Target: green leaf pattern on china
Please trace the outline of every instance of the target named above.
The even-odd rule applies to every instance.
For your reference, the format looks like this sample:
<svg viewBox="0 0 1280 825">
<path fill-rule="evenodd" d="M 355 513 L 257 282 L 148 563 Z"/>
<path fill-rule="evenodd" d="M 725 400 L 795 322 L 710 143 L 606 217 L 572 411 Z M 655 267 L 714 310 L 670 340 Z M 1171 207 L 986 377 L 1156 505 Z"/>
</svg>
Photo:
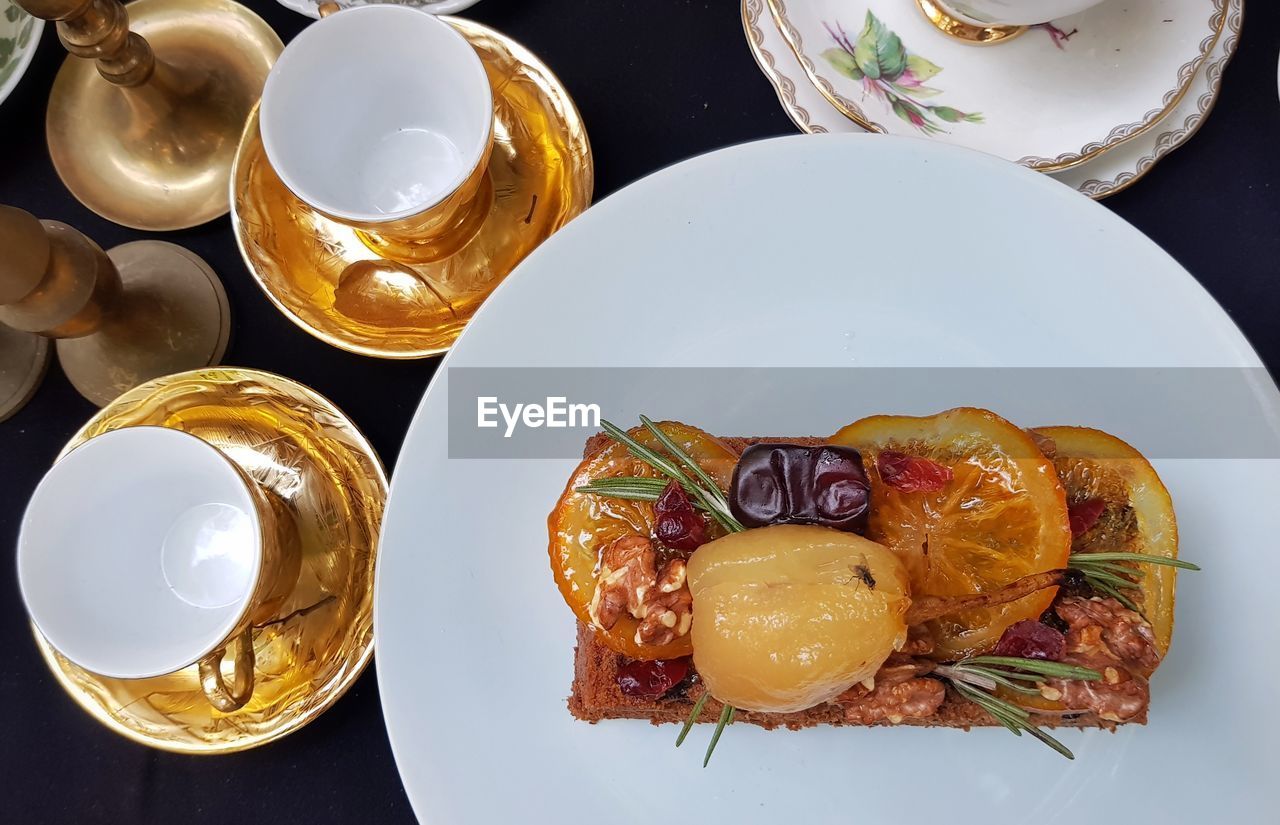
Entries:
<svg viewBox="0 0 1280 825">
<path fill-rule="evenodd" d="M 861 80 L 864 76 L 853 55 L 840 48 L 831 48 L 821 53 L 822 57 L 828 61 L 837 71 L 855 80 Z"/>
<path fill-rule="evenodd" d="M 36 19 L 24 14 L 16 5 L 11 4 L 4 7 L 3 18 L 6 24 L 16 23 L 25 17 L 18 27 L 15 35 L 0 37 L 0 84 L 5 84 L 16 70 L 21 53 L 30 44 L 35 28 Z M 0 27 L 11 32 L 14 27 L 0 23 Z"/>
<path fill-rule="evenodd" d="M 881 78 L 892 82 L 900 77 L 907 68 L 907 54 L 900 38 L 886 26 L 868 9 L 865 25 L 855 44 L 854 57 L 858 66 L 866 76 L 874 79 Z"/>
<path fill-rule="evenodd" d="M 932 135 L 945 131 L 940 123 L 980 123 L 984 120 L 980 113 L 967 113 L 954 108 L 923 102 L 942 93 L 941 89 L 924 85 L 942 71 L 940 66 L 907 50 L 899 36 L 868 10 L 863 28 L 855 40 L 851 41 L 840 26 L 827 28 L 837 45 L 822 52 L 821 56 L 839 73 L 861 84 L 864 92 L 875 96 L 886 103 L 895 115 L 923 133 Z"/>
</svg>

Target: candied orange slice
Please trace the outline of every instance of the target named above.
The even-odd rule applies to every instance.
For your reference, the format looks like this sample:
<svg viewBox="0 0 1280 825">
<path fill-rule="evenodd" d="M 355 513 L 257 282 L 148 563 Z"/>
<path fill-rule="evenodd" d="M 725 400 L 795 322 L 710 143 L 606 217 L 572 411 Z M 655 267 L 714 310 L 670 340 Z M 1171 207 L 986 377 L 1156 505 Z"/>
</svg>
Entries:
<svg viewBox="0 0 1280 825">
<path fill-rule="evenodd" d="M 897 553 L 907 570 L 914 595 L 955 596 L 994 591 L 1023 576 L 1065 567 L 1072 546 L 1065 496 L 1052 463 L 1043 456 L 1032 436 L 992 412 L 971 408 L 959 408 L 927 417 L 873 416 L 844 427 L 829 441 L 860 449 L 871 484 L 871 504 L 867 537 L 882 543 Z M 1007 604 L 964 611 L 929 622 L 938 659 L 955 659 L 991 649 L 1008 626 L 1021 619 L 1037 619 L 1053 600 L 1057 588 L 1048 588 Z M 930 460 L 951 470 L 951 478 L 940 488 L 905 492 L 888 485 L 881 477 L 878 458 L 884 450 Z"/>
<path fill-rule="evenodd" d="M 632 535 L 651 536 L 654 521 L 652 503 L 619 499 L 575 490 L 579 487 L 603 478 L 621 476 L 659 477 L 658 473 L 642 461 L 632 457 L 624 445 L 610 441 L 579 464 L 548 519 L 550 559 L 554 577 L 564 599 L 581 622 L 593 627 L 589 607 L 597 585 L 600 552 L 616 539 Z M 722 489 L 727 489 L 738 454 L 715 437 L 699 429 L 676 422 L 660 422 L 656 425 L 704 470 Z M 688 633 L 665 645 L 641 645 L 634 640 L 639 621 L 626 614 L 609 630 L 596 627 L 597 636 L 611 649 L 635 659 L 667 659 L 690 655 L 693 649 Z M 629 431 L 631 438 L 665 455 L 655 436 L 642 426 Z M 712 536 L 721 535 L 715 523 L 708 525 Z"/>
<path fill-rule="evenodd" d="M 1171 496 L 1152 466 L 1139 451 L 1115 436 L 1096 429 L 1062 426 L 1037 428 L 1034 432 L 1053 443 L 1044 445 L 1064 486 L 1069 506 L 1079 507 L 1084 503 L 1100 505 L 1100 513 L 1092 514 L 1088 528 L 1074 538 L 1072 550 L 1076 553 L 1123 552 L 1177 558 L 1178 534 Z M 1123 592 L 1140 607 L 1151 624 L 1161 653 L 1166 653 L 1173 632 L 1176 568 L 1152 564 L 1132 566 L 1143 590 Z"/>
</svg>

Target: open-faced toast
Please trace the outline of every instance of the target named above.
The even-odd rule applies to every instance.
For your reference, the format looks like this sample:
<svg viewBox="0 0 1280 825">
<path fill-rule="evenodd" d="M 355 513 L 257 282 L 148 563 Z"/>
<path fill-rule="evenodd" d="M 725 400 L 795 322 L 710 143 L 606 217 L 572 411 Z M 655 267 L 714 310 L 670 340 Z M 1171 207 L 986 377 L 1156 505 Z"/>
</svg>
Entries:
<svg viewBox="0 0 1280 825">
<path fill-rule="evenodd" d="M 673 422 L 654 425 L 668 435 L 626 445 L 646 429 L 597 435 L 587 442 L 583 462 L 550 520 L 553 566 L 565 560 L 564 538 L 575 530 L 582 547 L 594 547 L 594 592 L 558 573 L 557 579 L 579 618 L 569 711 L 580 720 L 634 719 L 660 723 L 739 721 L 767 727 L 906 725 L 963 728 L 999 725 L 1033 732 L 1066 752 L 1040 728 L 1101 727 L 1147 722 L 1150 677 L 1167 649 L 1172 628 L 1173 580 L 1177 543 L 1171 502 L 1150 464 L 1123 441 L 1095 430 L 1065 427 L 1023 432 L 985 410 L 956 410 L 926 419 L 864 419 L 830 438 L 714 438 Z M 699 673 L 700 647 L 717 642 L 698 621 L 696 577 L 701 547 L 716 547 L 717 535 L 781 522 L 837 526 L 882 542 L 901 558 L 911 585 L 902 612 L 905 629 L 861 677 L 807 705 L 777 710 L 776 693 L 731 688 L 723 675 Z M 768 493 L 764 517 L 737 501 L 722 514 L 692 491 L 709 531 L 689 551 L 667 548 L 652 493 L 668 480 L 643 456 L 679 458 L 701 465 L 702 480 L 739 494 L 759 475 Z M 858 496 L 827 490 L 806 503 L 798 492 L 779 505 L 775 488 L 837 473 L 849 456 L 866 456 L 864 513 L 831 515 L 831 500 L 856 509 Z M 652 542 L 648 593 L 610 606 L 607 579 L 620 577 L 608 562 L 614 542 Z M 563 518 L 569 499 L 581 507 L 588 500 L 598 536 Z M 695 596 L 678 603 L 669 595 L 655 595 L 674 568 Z M 846 586 L 873 590 L 877 583 L 864 565 L 851 565 Z M 984 570 L 972 575 L 961 568 L 959 584 L 933 570 L 966 559 Z M 1000 498 L 984 491 L 994 478 L 1018 495 Z M 1040 521 L 1010 531 L 991 526 L 1001 520 Z M 784 449 L 815 464 L 789 464 Z M 737 692 L 733 711 L 719 694 Z M 786 576 L 765 586 L 793 586 Z M 646 483 L 627 489 L 626 477 Z M 652 616 L 666 617 L 667 632 Z M 573 572 L 584 576 L 582 557 Z"/>
</svg>

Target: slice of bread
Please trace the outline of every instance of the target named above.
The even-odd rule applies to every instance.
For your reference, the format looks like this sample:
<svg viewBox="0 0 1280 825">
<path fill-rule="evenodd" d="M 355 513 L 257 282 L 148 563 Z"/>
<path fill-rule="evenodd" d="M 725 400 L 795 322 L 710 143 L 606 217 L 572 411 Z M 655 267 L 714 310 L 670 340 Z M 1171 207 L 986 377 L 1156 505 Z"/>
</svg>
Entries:
<svg viewBox="0 0 1280 825">
<path fill-rule="evenodd" d="M 683 724 L 703 690 L 696 680 L 686 680 L 688 686 L 679 686 L 659 700 L 624 695 L 617 684 L 618 670 L 627 663 L 627 658 L 602 645 L 589 627 L 579 623 L 574 661 L 574 678 L 568 704 L 569 712 L 578 719 L 593 723 L 608 719 L 641 719 L 656 724 L 672 723 Z M 780 714 L 739 711 L 734 718 L 735 723 L 746 722 L 770 729 L 781 727 L 796 729 L 820 725 L 865 726 L 862 722 L 849 722 L 841 705 L 831 702 L 798 713 Z M 922 719 L 906 718 L 896 724 L 929 727 L 968 728 L 999 725 L 986 712 L 948 688 L 946 699 L 935 715 Z M 1034 714 L 1033 718 L 1039 726 L 1047 728 L 1070 727 L 1115 729 L 1117 724 L 1087 712 L 1068 715 Z M 717 722 L 722 705 L 709 698 L 698 721 L 708 723 Z M 1142 715 L 1123 724 L 1146 724 L 1146 711 Z M 894 724 L 886 721 L 875 725 Z"/>
<path fill-rule="evenodd" d="M 605 646 L 590 627 L 579 622 L 574 660 L 574 677 L 568 703 L 569 712 L 578 719 L 593 723 L 609 719 L 647 719 L 651 724 L 684 723 L 704 689 L 694 675 L 662 698 L 654 699 L 624 695 L 617 683 L 618 671 L 629 659 Z M 865 722 L 848 720 L 844 707 L 835 701 L 794 713 L 782 714 L 740 711 L 734 716 L 734 722 L 745 722 L 769 729 L 783 727 L 794 729 L 823 725 L 846 726 L 868 726 Z M 937 712 L 926 718 L 905 718 L 897 723 L 886 721 L 872 723 L 877 726 L 896 724 L 929 727 L 969 728 L 1000 725 L 991 716 L 948 686 L 945 700 Z M 1102 728 L 1113 730 L 1120 724 L 1146 724 L 1147 715 L 1145 709 L 1139 716 L 1124 723 L 1109 722 L 1090 712 L 1063 714 L 1033 714 L 1034 723 L 1045 728 Z M 722 438 L 727 445 L 739 452 L 750 444 L 761 442 L 781 442 L 804 445 L 820 445 L 824 439 L 807 438 Z M 721 704 L 711 697 L 704 706 L 698 722 L 715 723 L 721 712 Z M 608 436 L 599 434 L 589 439 L 584 450 L 584 457 L 592 455 L 609 442 Z"/>
</svg>

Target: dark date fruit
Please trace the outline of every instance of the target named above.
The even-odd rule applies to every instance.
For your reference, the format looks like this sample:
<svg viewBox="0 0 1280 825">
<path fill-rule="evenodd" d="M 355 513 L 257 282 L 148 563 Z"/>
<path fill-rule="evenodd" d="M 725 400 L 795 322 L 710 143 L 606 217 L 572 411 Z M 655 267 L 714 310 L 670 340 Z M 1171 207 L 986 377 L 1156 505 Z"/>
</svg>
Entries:
<svg viewBox="0 0 1280 825">
<path fill-rule="evenodd" d="M 1065 652 L 1065 637 L 1062 632 L 1038 621 L 1030 620 L 1021 620 L 1008 627 L 1002 635 L 994 650 L 992 655 L 1000 656 L 1057 661 L 1061 659 Z"/>
<path fill-rule="evenodd" d="M 778 443 L 752 445 L 743 452 L 734 470 L 730 491 L 730 509 L 737 520 L 747 528 L 778 524 L 813 524 L 861 534 L 866 529 L 870 488 L 859 451 L 848 447 L 827 445 L 812 447 Z"/>
<path fill-rule="evenodd" d="M 690 657 L 667 660 L 632 661 L 620 668 L 616 677 L 616 682 L 622 693 L 628 696 L 650 698 L 660 698 L 684 680 L 689 671 Z"/>
<path fill-rule="evenodd" d="M 686 492 L 675 480 L 669 482 L 654 506 L 655 520 L 652 536 L 661 544 L 672 549 L 691 551 L 708 541 L 706 520 L 694 507 Z"/>
<path fill-rule="evenodd" d="M 882 450 L 877 457 L 877 469 L 883 482 L 901 492 L 935 492 L 944 489 L 954 476 L 951 469 L 926 458 L 911 456 L 897 451 Z"/>
</svg>

